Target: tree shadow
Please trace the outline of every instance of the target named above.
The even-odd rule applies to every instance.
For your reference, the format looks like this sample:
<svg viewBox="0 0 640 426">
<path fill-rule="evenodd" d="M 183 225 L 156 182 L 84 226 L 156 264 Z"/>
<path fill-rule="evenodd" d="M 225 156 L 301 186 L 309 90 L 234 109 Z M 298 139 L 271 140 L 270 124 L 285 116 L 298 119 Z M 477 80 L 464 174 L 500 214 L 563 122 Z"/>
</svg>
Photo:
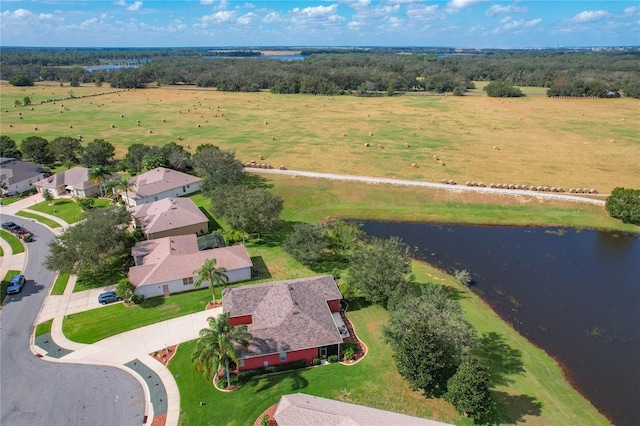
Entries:
<svg viewBox="0 0 640 426">
<path fill-rule="evenodd" d="M 258 378 L 255 378 L 245 385 L 251 387 L 253 392 L 258 393 L 272 388 L 281 384 L 285 387 L 282 391 L 283 394 L 288 393 L 299 392 L 308 387 L 309 383 L 307 379 L 301 376 L 301 370 L 293 370 L 295 371 L 290 371 L 272 374 Z"/>
<path fill-rule="evenodd" d="M 217 221 L 210 213 L 207 209 L 203 207 L 199 207 L 199 209 L 206 217 L 208 221 L 208 232 L 210 233 L 214 231 L 222 228 Z"/>
<path fill-rule="evenodd" d="M 165 304 L 167 299 L 163 296 L 158 296 L 151 298 L 145 299 L 142 303 L 137 306 L 139 306 L 144 309 L 151 309 L 156 308 Z"/>
<path fill-rule="evenodd" d="M 452 286 L 446 285 L 442 285 L 442 286 L 450 299 L 453 300 L 458 301 L 464 299 L 468 297 L 465 293 L 465 292 Z"/>
<path fill-rule="evenodd" d="M 507 385 L 514 381 L 507 376 L 518 374 L 524 374 L 524 369 L 521 351 L 511 347 L 507 344 L 502 336 L 495 332 L 489 332 L 482 335 L 475 350 L 476 354 L 482 359 L 484 364 L 488 367 L 491 381 L 494 386 Z"/>
<path fill-rule="evenodd" d="M 320 274 L 339 275 L 333 277 L 338 279 L 342 271 L 346 270 L 349 264 L 348 260 L 344 258 L 344 257 L 332 252 L 325 252 L 320 257 L 319 261 L 309 267 L 312 271 Z"/>
<path fill-rule="evenodd" d="M 258 279 L 268 279 L 273 278 L 262 256 L 252 256 L 251 260 L 253 264 L 253 270 L 258 272 L 258 277 L 251 277 Z"/>
<path fill-rule="evenodd" d="M 489 417 L 488 424 L 518 424 L 525 421 L 525 416 L 540 416 L 542 411 L 542 403 L 535 398 L 527 395 L 510 395 L 505 392 L 497 391 L 493 391 L 492 394 L 495 404 L 494 408 Z"/>
<path fill-rule="evenodd" d="M 261 188 L 268 189 L 273 188 L 273 184 L 265 178 L 256 174 L 244 173 L 244 182 L 247 186 L 255 188 Z"/>
<path fill-rule="evenodd" d="M 348 306 L 347 312 L 353 312 L 369 307 L 373 303 L 366 301 L 364 297 L 354 297 L 350 299 L 345 302 L 349 305 Z"/>
</svg>

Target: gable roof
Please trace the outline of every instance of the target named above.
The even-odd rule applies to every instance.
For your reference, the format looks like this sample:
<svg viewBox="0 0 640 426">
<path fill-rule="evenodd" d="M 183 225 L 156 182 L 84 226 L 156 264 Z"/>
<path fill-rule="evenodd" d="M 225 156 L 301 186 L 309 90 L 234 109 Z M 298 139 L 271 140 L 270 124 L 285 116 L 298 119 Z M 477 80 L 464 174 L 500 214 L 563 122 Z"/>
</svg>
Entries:
<svg viewBox="0 0 640 426">
<path fill-rule="evenodd" d="M 240 350 L 239 357 L 246 358 L 275 353 L 304 349 L 342 343 L 342 339 L 338 331 L 330 310 L 327 301 L 341 299 L 342 296 L 332 276 L 321 276 L 258 284 L 227 289 L 223 290 L 223 312 L 230 312 L 230 317 L 251 315 L 252 323 L 248 325 L 248 331 L 253 335 L 248 348 Z"/>
<path fill-rule="evenodd" d="M 83 167 L 74 167 L 65 171 L 61 172 L 37 182 L 36 185 L 47 188 L 56 188 L 61 186 L 70 187 L 78 190 L 82 190 L 98 185 L 92 182 L 89 176 L 90 169 Z"/>
<path fill-rule="evenodd" d="M 187 198 L 168 198 L 140 205 L 134 208 L 132 214 L 135 219 L 137 219 L 145 234 L 151 234 L 208 222 L 207 218 L 191 199 Z"/>
<path fill-rule="evenodd" d="M 201 181 L 201 179 L 178 171 L 162 167 L 159 167 L 139 175 L 131 177 L 128 181 L 134 185 L 133 191 L 129 193 L 130 197 L 134 199 L 138 199 L 152 196 L 174 189 L 184 186 L 193 184 Z"/>
<path fill-rule="evenodd" d="M 344 402 L 313 396 L 301 393 L 282 395 L 274 415 L 279 426 L 298 426 L 303 424 L 307 426 L 329 426 L 333 425 L 346 426 L 444 426 L 448 424 L 433 420 L 420 418 Z"/>
<path fill-rule="evenodd" d="M 202 251 L 198 251 L 197 243 L 195 234 L 190 234 L 143 241 L 136 243 L 132 251 L 133 258 L 142 258 L 142 264 L 130 268 L 128 276 L 131 283 L 136 287 L 155 284 L 194 276 L 193 271 L 199 269 L 205 260 L 215 258 L 217 267 L 224 268 L 228 271 L 252 267 L 252 263 L 244 245 L 239 245 Z"/>
<path fill-rule="evenodd" d="M 41 178 L 45 174 L 42 165 L 31 162 L 26 162 L 13 158 L 8 158 L 2 157 L 0 160 L 0 180 L 4 182 L 8 185 L 12 185 L 35 177 Z"/>
</svg>

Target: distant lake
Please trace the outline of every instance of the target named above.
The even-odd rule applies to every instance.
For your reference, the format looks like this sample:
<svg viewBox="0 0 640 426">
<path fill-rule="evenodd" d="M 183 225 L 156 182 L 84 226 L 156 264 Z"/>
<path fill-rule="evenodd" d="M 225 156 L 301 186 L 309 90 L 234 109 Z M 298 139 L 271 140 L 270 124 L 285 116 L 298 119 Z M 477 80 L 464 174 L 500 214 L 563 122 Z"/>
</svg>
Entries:
<svg viewBox="0 0 640 426">
<path fill-rule="evenodd" d="M 636 425 L 640 415 L 640 236 L 599 231 L 550 228 L 494 227 L 398 223 L 364 222 L 363 229 L 367 234 L 380 237 L 397 236 L 415 250 L 414 256 L 447 271 L 466 269 L 471 273 L 474 291 L 522 335 L 544 350 L 561 364 L 578 390 L 616 425 Z"/>
<path fill-rule="evenodd" d="M 270 55 L 248 56 L 219 56 L 214 55 L 210 56 L 205 56 L 202 58 L 214 60 L 221 59 L 268 59 L 284 61 L 293 61 L 304 60 L 309 55 Z"/>
<path fill-rule="evenodd" d="M 93 72 L 93 71 L 102 70 L 111 71 L 116 70 L 122 68 L 138 68 L 138 65 L 151 62 L 151 60 L 127 60 L 125 61 L 115 61 L 111 63 L 106 63 L 102 65 L 90 66 L 83 67 L 85 70 Z"/>
</svg>

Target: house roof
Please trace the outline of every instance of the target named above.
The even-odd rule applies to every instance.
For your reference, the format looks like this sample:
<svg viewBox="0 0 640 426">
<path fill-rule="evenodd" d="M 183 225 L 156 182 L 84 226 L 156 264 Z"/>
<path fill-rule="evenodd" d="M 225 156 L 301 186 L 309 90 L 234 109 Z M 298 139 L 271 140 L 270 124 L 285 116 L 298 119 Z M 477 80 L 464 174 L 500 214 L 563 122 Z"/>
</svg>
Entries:
<svg viewBox="0 0 640 426">
<path fill-rule="evenodd" d="M 138 220 L 145 234 L 151 234 L 208 222 L 207 218 L 191 199 L 187 198 L 167 198 L 150 203 L 139 205 L 133 209 L 133 217 Z"/>
<path fill-rule="evenodd" d="M 420 418 L 338 401 L 309 395 L 301 393 L 282 395 L 274 415 L 278 426 L 330 426 L 334 425 L 345 426 L 446 426 L 447 424 L 433 420 Z"/>
<path fill-rule="evenodd" d="M 131 177 L 128 181 L 134 185 L 133 191 L 129 192 L 129 196 L 133 199 L 138 199 L 152 196 L 174 189 L 184 186 L 196 183 L 201 181 L 201 179 L 178 171 L 162 167 L 159 167 L 139 175 Z"/>
<path fill-rule="evenodd" d="M 0 181 L 4 181 L 8 186 L 17 183 L 37 177 L 40 178 L 43 176 L 44 172 L 42 165 L 31 162 L 25 162 L 12 158 L 1 157 L 0 162 L 1 167 L 0 174 Z"/>
<path fill-rule="evenodd" d="M 97 185 L 88 177 L 89 175 L 90 169 L 83 167 L 74 167 L 65 171 L 61 172 L 37 182 L 36 185 L 47 188 L 56 188 L 62 186 L 69 186 L 79 190 L 83 190 Z"/>
<path fill-rule="evenodd" d="M 269 354 L 310 348 L 342 343 L 342 339 L 333 320 L 327 301 L 342 299 L 342 295 L 332 277 L 327 275 L 232 288 L 223 289 L 223 312 L 230 312 L 230 317 L 251 315 L 252 323 L 248 325 L 248 330 L 252 335 L 249 347 L 240 351 L 240 358 L 246 358 Z"/>
<path fill-rule="evenodd" d="M 132 251 L 133 258 L 142 257 L 142 264 L 130 268 L 128 276 L 132 284 L 137 287 L 171 281 L 194 276 L 193 272 L 201 267 L 205 260 L 215 258 L 217 267 L 224 268 L 229 271 L 252 267 L 252 263 L 244 245 L 239 245 L 202 251 L 198 251 L 197 243 L 195 234 L 190 234 L 143 241 L 136 243 Z"/>
</svg>

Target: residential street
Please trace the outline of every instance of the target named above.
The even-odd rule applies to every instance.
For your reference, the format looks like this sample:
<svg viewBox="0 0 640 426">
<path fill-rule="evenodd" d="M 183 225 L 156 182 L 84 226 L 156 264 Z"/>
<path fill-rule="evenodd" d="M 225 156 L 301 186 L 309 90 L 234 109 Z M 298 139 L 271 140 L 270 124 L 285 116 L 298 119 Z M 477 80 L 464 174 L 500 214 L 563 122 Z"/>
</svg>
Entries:
<svg viewBox="0 0 640 426">
<path fill-rule="evenodd" d="M 34 241 L 28 244 L 28 258 L 24 272 L 27 282 L 22 292 L 8 298 L 0 313 L 0 379 L 1 387 L 0 410 L 0 422 L 3 426 L 26 425 L 138 425 L 142 424 L 145 413 L 145 394 L 139 381 L 123 370 L 111 367 L 57 363 L 41 360 L 32 353 L 30 343 L 32 328 L 54 278 L 55 274 L 41 265 L 48 250 L 47 244 L 53 236 L 50 230 L 32 221 L 2 214 L 1 221 L 11 220 L 33 232 L 35 236 Z"/>
</svg>

